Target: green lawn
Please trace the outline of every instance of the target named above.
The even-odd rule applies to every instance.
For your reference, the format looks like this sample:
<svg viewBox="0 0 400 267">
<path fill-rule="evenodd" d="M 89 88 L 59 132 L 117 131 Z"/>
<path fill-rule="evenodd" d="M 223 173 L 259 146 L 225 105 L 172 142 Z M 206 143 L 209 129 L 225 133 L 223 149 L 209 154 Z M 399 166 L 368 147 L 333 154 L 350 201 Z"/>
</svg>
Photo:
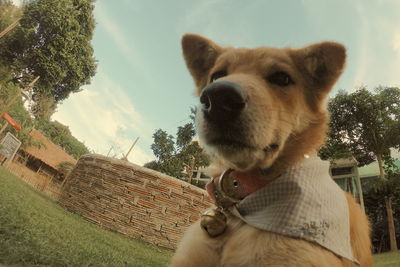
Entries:
<svg viewBox="0 0 400 267">
<path fill-rule="evenodd" d="M 375 267 L 400 267 L 400 251 L 396 251 L 398 252 L 393 252 L 385 253 L 374 255 Z"/>
<path fill-rule="evenodd" d="M 122 236 L 102 229 L 87 222 L 77 215 L 69 213 L 47 197 L 38 192 L 0 166 L 0 264 L 16 266 L 152 266 L 165 266 L 172 255 L 170 251 L 159 249 L 140 241 L 126 238 Z M 375 267 L 400 267 L 400 251 L 393 253 L 385 253 L 374 256 Z"/>
<path fill-rule="evenodd" d="M 0 166 L 0 264 L 16 266 L 153 266 L 166 266 L 173 252 L 156 248 L 140 241 L 126 238 L 118 234 L 107 231 L 87 222 L 77 215 L 68 212 L 47 197 L 36 191 Z"/>
</svg>

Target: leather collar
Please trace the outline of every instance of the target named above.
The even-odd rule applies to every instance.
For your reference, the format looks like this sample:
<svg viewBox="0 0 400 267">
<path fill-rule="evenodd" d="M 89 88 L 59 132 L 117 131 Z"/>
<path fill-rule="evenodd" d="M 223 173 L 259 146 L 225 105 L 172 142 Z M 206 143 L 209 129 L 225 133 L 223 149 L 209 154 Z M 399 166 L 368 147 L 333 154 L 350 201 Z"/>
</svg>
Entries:
<svg viewBox="0 0 400 267">
<path fill-rule="evenodd" d="M 242 172 L 236 171 L 232 169 L 228 169 L 221 174 L 221 175 L 213 177 L 211 181 L 206 184 L 206 189 L 210 197 L 215 203 L 219 207 L 226 209 L 230 207 L 239 202 L 247 196 L 256 191 L 262 188 L 268 184 L 272 180 L 266 178 L 260 170 L 255 170 L 247 172 Z"/>
</svg>

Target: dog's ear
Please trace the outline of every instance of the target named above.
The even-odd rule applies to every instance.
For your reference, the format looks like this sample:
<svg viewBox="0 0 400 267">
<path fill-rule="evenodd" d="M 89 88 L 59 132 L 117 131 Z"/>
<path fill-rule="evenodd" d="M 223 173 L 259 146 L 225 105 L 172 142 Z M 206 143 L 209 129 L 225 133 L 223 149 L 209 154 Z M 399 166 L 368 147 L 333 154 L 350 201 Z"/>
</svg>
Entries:
<svg viewBox="0 0 400 267">
<path fill-rule="evenodd" d="M 197 86 L 198 87 L 202 87 L 207 83 L 207 79 L 209 70 L 213 67 L 217 58 L 222 51 L 222 47 L 221 47 L 210 40 L 203 37 L 199 35 L 191 34 L 185 34 L 182 39 L 182 46 L 184 58 L 187 66 Z"/>
<path fill-rule="evenodd" d="M 317 43 L 298 50 L 294 54 L 294 60 L 301 70 L 302 72 L 307 74 L 312 87 L 328 92 L 341 74 L 344 68 L 346 57 L 346 50 L 344 46 L 335 42 L 324 42 L 320 43 Z"/>
</svg>

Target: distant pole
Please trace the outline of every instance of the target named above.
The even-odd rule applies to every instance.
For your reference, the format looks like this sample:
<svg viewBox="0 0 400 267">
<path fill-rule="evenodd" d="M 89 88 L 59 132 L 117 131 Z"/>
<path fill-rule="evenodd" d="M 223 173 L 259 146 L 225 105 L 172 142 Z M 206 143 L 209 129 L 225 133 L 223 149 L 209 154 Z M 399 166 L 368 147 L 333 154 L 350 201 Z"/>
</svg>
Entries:
<svg viewBox="0 0 400 267">
<path fill-rule="evenodd" d="M 191 184 L 193 175 L 194 168 L 195 162 L 195 157 L 193 156 L 191 156 L 190 167 L 189 183 Z"/>
<path fill-rule="evenodd" d="M 40 76 L 38 76 L 32 81 L 30 81 L 32 82 L 27 85 L 29 86 L 27 86 L 23 89 L 21 90 L 26 91 L 27 91 L 31 89 L 36 82 L 40 79 Z"/>
<path fill-rule="evenodd" d="M 113 148 L 112 144 L 107 154 L 107 158 L 111 152 Z"/>
<path fill-rule="evenodd" d="M 15 21 L 11 24 L 5 29 L 1 32 L 0 33 L 0 38 L 1 38 L 6 34 L 16 27 L 19 23 L 20 19 L 19 19 Z"/>
<path fill-rule="evenodd" d="M 0 134 L 3 133 L 3 132 L 6 128 L 8 124 L 8 122 L 6 121 L 0 130 Z"/>
<path fill-rule="evenodd" d="M 139 138 L 138 136 L 130 148 L 127 153 L 124 157 L 124 159 L 128 160 L 128 156 L 132 150 L 134 146 L 135 146 Z"/>
<path fill-rule="evenodd" d="M 30 90 L 37 81 L 39 80 L 40 76 L 37 76 L 32 82 L 28 84 L 29 85 L 22 89 L 20 89 L 20 90 L 5 106 L 3 111 L 1 113 L 0 111 L 0 116 L 3 116 L 4 113 L 8 111 L 8 110 L 16 101 L 21 94 L 21 90 L 23 92 Z"/>
<path fill-rule="evenodd" d="M 195 162 L 195 158 L 194 156 L 190 156 L 190 160 L 189 164 L 183 163 L 184 167 L 185 165 L 187 176 L 188 174 L 188 183 L 190 183 L 191 185 L 194 170 Z"/>
<path fill-rule="evenodd" d="M 4 117 L 3 116 L 16 101 L 21 94 L 21 92 L 24 92 L 31 89 L 35 83 L 39 80 L 40 76 L 37 76 L 32 82 L 28 84 L 28 86 L 23 89 L 20 89 L 16 95 L 5 105 L 4 110 L 0 112 L 0 117 Z M 4 131 L 8 124 L 7 120 L 0 130 L 0 134 Z"/>
</svg>

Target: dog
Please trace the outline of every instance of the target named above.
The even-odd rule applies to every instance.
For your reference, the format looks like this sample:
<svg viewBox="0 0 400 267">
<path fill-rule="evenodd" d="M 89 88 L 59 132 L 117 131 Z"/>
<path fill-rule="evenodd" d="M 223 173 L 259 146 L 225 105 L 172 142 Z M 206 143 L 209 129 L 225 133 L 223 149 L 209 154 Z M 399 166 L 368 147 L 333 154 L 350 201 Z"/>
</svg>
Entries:
<svg viewBox="0 0 400 267">
<path fill-rule="evenodd" d="M 325 139 L 329 117 L 326 107 L 328 94 L 345 67 L 346 48 L 337 42 L 321 42 L 298 49 L 261 47 L 255 49 L 224 47 L 200 35 L 187 34 L 182 37 L 182 46 L 185 62 L 194 80 L 201 105 L 196 114 L 196 126 L 201 143 L 212 159 L 213 181 L 207 185 L 207 190 L 218 207 L 204 214 L 201 220 L 189 227 L 181 241 L 170 263 L 172 267 L 203 266 L 316 266 L 320 267 L 349 266 L 372 266 L 370 231 L 368 219 L 352 196 L 340 190 L 328 174 L 328 166 L 315 155 Z M 303 204 L 299 205 L 293 200 L 296 193 Z M 265 209 L 259 203 L 269 203 Z M 282 184 L 290 189 L 281 189 Z M 247 199 L 256 200 L 256 205 Z M 287 214 L 287 209 L 296 216 Z"/>
</svg>

